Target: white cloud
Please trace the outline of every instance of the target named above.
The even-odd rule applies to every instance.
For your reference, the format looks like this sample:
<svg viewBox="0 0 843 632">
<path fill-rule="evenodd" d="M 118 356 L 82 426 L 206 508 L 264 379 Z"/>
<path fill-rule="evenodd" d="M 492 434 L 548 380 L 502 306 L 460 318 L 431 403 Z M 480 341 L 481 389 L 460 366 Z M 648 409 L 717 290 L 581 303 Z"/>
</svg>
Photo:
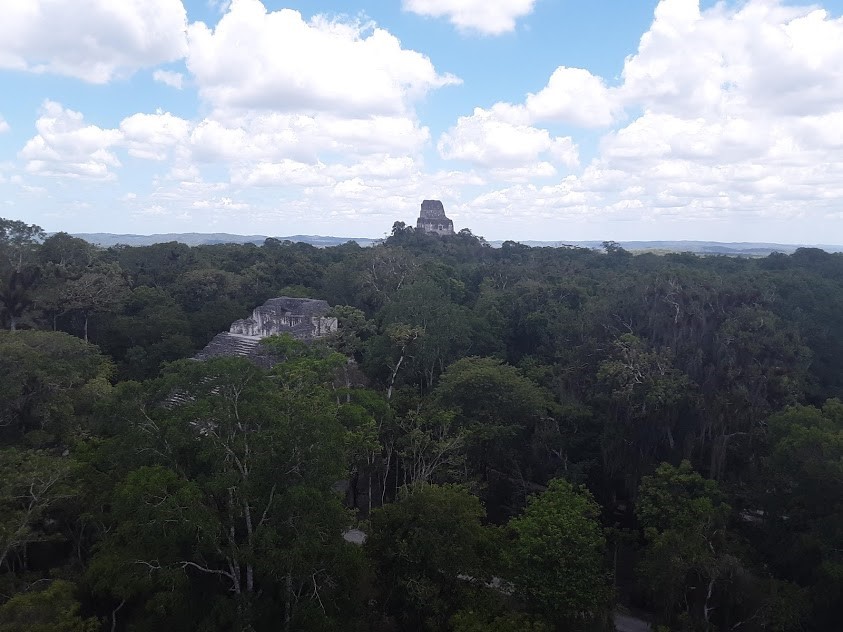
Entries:
<svg viewBox="0 0 843 632">
<path fill-rule="evenodd" d="M 137 69 L 179 59 L 186 54 L 186 12 L 181 0 L 35 0 L 15 0 L 3 4 L 3 18 L 0 22 L 0 68 L 70 76 L 94 83 L 106 83 L 116 76 L 129 75 Z"/>
<path fill-rule="evenodd" d="M 354 161 L 371 154 L 417 154 L 429 139 L 429 130 L 420 127 L 414 119 L 406 117 L 343 118 L 329 114 L 306 115 L 302 114 L 251 113 L 246 115 L 223 120 L 205 119 L 196 126 L 191 135 L 191 150 L 196 160 L 209 163 L 243 162 L 271 162 L 286 159 L 315 163 L 322 157 L 336 161 Z"/>
<path fill-rule="evenodd" d="M 220 197 L 222 198 L 204 199 L 193 202 L 192 207 L 195 209 L 205 210 L 210 209 L 224 211 L 244 211 L 249 209 L 249 204 L 236 201 L 229 197 Z"/>
<path fill-rule="evenodd" d="M 471 116 L 460 117 L 455 127 L 443 134 L 438 144 L 439 153 L 446 159 L 464 160 L 481 167 L 497 169 L 502 174 L 509 168 L 521 169 L 517 177 L 523 177 L 525 169 L 530 165 L 536 175 L 554 175 L 549 162 L 538 166 L 534 164 L 545 158 L 552 158 L 554 162 L 570 167 L 578 165 L 577 149 L 570 137 L 554 137 L 546 130 L 533 127 L 528 124 L 529 118 L 523 109 L 513 108 L 507 104 L 499 104 L 488 110 L 477 108 Z"/>
<path fill-rule="evenodd" d="M 528 15 L 533 11 L 536 0 L 402 0 L 404 10 L 425 16 L 447 19 L 460 30 L 473 31 L 487 35 L 496 35 L 515 30 L 517 19 Z"/>
<path fill-rule="evenodd" d="M 396 36 L 370 23 L 319 16 L 306 20 L 295 10 L 268 11 L 259 0 L 235 0 L 213 29 L 200 22 L 189 27 L 190 50 L 186 62 L 209 113 L 193 127 L 178 151 L 184 163 L 170 175 L 197 175 L 195 167 L 222 167 L 228 171 L 231 183 L 238 187 L 298 187 L 297 192 L 348 191 L 343 182 L 395 179 L 405 182 L 418 176 L 417 160 L 430 140 L 430 131 L 418 121 L 415 104 L 430 91 L 460 81 L 453 76 L 439 73 L 425 55 L 403 48 Z"/>
<path fill-rule="evenodd" d="M 558 217 L 651 220 L 674 217 L 702 220 L 751 216 L 775 218 L 828 217 L 843 198 L 843 24 L 843 18 L 832 18 L 826 11 L 812 7 L 785 6 L 774 0 L 753 0 L 737 5 L 721 3 L 702 11 L 697 0 L 661 0 L 651 26 L 641 38 L 637 52 L 626 59 L 619 86 L 583 69 L 559 67 L 543 89 L 527 96 L 522 104 L 496 104 L 490 111 L 479 108 L 442 136 L 439 147 L 445 158 L 473 159 L 476 164 L 490 165 L 508 159 L 520 164 L 524 184 L 506 187 L 502 183 L 517 180 L 518 172 L 499 175 L 495 189 L 477 194 L 468 206 L 476 212 L 484 205 L 543 218 L 556 207 Z M 536 125 L 557 122 L 584 127 L 607 127 L 625 119 L 631 111 L 638 114 L 604 133 L 592 162 L 580 173 L 564 177 L 562 188 L 528 184 L 546 173 L 541 149 L 548 139 Z"/>
<path fill-rule="evenodd" d="M 641 116 L 603 139 L 601 161 L 644 179 L 645 197 L 658 205 L 719 208 L 734 212 L 769 209 L 770 214 L 794 214 L 813 206 L 826 207 L 829 194 L 839 193 L 843 162 L 834 150 L 843 145 L 838 123 L 843 122 L 843 19 L 831 19 L 825 11 L 807 7 L 789 7 L 767 0 L 753 0 L 736 8 L 720 5 L 703 12 L 693 0 L 664 0 L 658 5 L 652 27 L 642 36 L 638 52 L 626 60 L 618 98 L 630 106 L 645 108 Z"/>
<path fill-rule="evenodd" d="M 258 186 L 287 186 L 294 185 L 306 187 L 329 185 L 334 182 L 325 172 L 325 166 L 320 164 L 309 164 L 287 159 L 277 162 L 261 162 L 251 166 L 242 168 L 236 168 L 232 174 L 232 183 L 239 186 L 251 187 Z"/>
<path fill-rule="evenodd" d="M 42 106 L 35 124 L 38 133 L 25 144 L 19 155 L 26 161 L 26 170 L 34 174 L 48 176 L 100 179 L 114 179 L 113 169 L 122 165 L 114 150 L 126 149 L 129 155 L 140 159 L 163 161 L 188 140 L 191 126 L 189 122 L 166 112 L 159 111 L 154 114 L 137 113 L 122 120 L 118 129 L 105 129 L 85 122 L 83 114 L 66 108 L 59 103 L 47 100 Z"/>
<path fill-rule="evenodd" d="M 584 69 L 559 66 L 551 76 L 547 86 L 535 94 L 529 94 L 526 100 L 526 108 L 534 120 L 551 121 L 561 121 L 584 127 L 598 127 L 610 125 L 618 114 L 619 106 L 616 99 L 603 80 Z"/>
<path fill-rule="evenodd" d="M 128 153 L 134 157 L 157 161 L 165 160 L 173 148 L 187 140 L 190 134 L 191 124 L 187 121 L 171 114 L 159 111 L 155 114 L 148 114 L 138 113 L 124 119 L 120 124 L 123 144 L 127 147 Z"/>
<path fill-rule="evenodd" d="M 328 220 L 336 230 L 372 234 L 375 223 L 415 217 L 420 199 L 439 196 L 456 218 L 479 232 L 500 231 L 496 218 L 546 234 L 572 224 L 594 226 L 600 239 L 618 222 L 644 239 L 659 223 L 687 220 L 740 227 L 745 218 L 793 220 L 792 227 L 824 225 L 843 242 L 843 229 L 836 229 L 843 186 L 843 21 L 813 7 L 786 6 L 774 0 L 721 3 L 702 11 L 695 0 L 662 0 L 646 33 L 615 80 L 581 69 L 560 66 L 518 102 L 484 104 L 460 117 L 436 140 L 439 156 L 452 162 L 435 171 L 425 165 L 431 132 L 415 111 L 425 94 L 455 81 L 420 53 L 405 49 L 395 36 L 371 24 L 303 17 L 293 10 L 269 11 L 258 0 L 235 0 L 214 29 L 201 24 L 190 27 L 188 69 L 202 99 L 201 114 L 191 122 L 162 111 L 129 115 L 113 130 L 84 121 L 81 114 L 47 101 L 36 123 L 37 134 L 19 153 L 31 174 L 112 179 L 124 155 L 163 162 L 149 194 L 139 191 L 130 206 L 161 220 L 200 217 L 210 224 L 229 221 L 235 209 L 268 232 L 282 220 L 311 228 Z M 701 224 L 689 224 L 688 237 Z M 589 129 L 583 138 L 575 128 Z"/>
<path fill-rule="evenodd" d="M 393 116 L 409 113 L 411 104 L 431 90 L 458 82 L 453 76 L 439 74 L 427 57 L 420 53 L 402 48 L 400 41 L 389 32 L 368 23 L 340 21 L 317 16 L 306 22 L 299 12 L 287 9 L 269 12 L 259 0 L 234 0 L 229 10 L 212 30 L 202 22 L 191 24 L 188 30 L 189 48 L 187 64 L 197 83 L 202 97 L 217 109 L 266 109 L 278 112 L 327 113 L 357 116 Z"/>
<path fill-rule="evenodd" d="M 2 115 L 0 115 L 0 133 L 8 132 L 10 130 L 10 126 L 9 125 Z"/>
<path fill-rule="evenodd" d="M 20 153 L 20 157 L 26 160 L 26 170 L 39 175 L 109 179 L 114 177 L 111 168 L 120 166 L 119 158 L 110 150 L 122 140 L 120 130 L 106 129 L 85 123 L 81 113 L 66 109 L 59 103 L 46 101 L 41 108 L 40 115 L 36 123 L 37 135 L 28 141 Z"/>
<path fill-rule="evenodd" d="M 39 134 L 20 152 L 32 172 L 43 175 L 113 178 L 124 152 L 135 158 L 165 162 L 166 169 L 154 176 L 152 194 L 140 194 L 130 202 L 140 217 L 194 216 L 202 208 L 225 221 L 225 210 L 246 210 L 255 217 L 273 216 L 272 204 L 282 204 L 284 209 L 300 209 L 303 217 L 313 218 L 300 204 L 307 199 L 314 207 L 341 214 L 386 212 L 394 204 L 427 195 L 431 177 L 437 190 L 456 194 L 458 182 L 477 183 L 475 174 L 425 176 L 421 156 L 430 143 L 430 131 L 417 119 L 416 104 L 430 91 L 459 81 L 454 77 L 438 72 L 426 56 L 404 48 L 392 34 L 371 24 L 315 17 L 307 20 L 293 10 L 268 11 L 259 0 L 235 0 L 213 29 L 199 23 L 189 26 L 187 68 L 203 102 L 204 117 L 192 122 L 166 112 L 132 114 L 121 121 L 117 129 L 103 129 L 83 122 L 82 115 L 51 102 L 49 116 L 75 122 L 50 134 L 42 131 L 48 117 L 44 112 L 38 122 Z M 85 161 L 83 148 L 71 142 L 81 128 L 98 134 L 102 145 Z M 168 83 L 178 83 L 180 77 L 158 68 L 152 78 Z M 250 199 L 224 205 L 237 194 Z M 223 182 L 204 182 L 204 177 L 221 178 Z M 370 194 L 374 200 L 360 204 Z"/>
<path fill-rule="evenodd" d="M 183 89 L 184 76 L 180 73 L 172 71 L 161 70 L 160 69 L 154 71 L 152 76 L 154 81 L 164 84 L 179 90 Z"/>
</svg>

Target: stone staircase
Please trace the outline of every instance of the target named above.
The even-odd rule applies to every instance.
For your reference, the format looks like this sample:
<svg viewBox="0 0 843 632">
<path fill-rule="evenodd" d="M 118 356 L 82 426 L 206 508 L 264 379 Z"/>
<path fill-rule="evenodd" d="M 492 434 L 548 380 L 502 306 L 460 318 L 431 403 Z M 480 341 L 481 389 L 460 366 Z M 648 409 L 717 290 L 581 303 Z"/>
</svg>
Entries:
<svg viewBox="0 0 843 632">
<path fill-rule="evenodd" d="M 214 337 L 206 347 L 194 357 L 198 360 L 206 360 L 218 357 L 248 357 L 259 355 L 260 338 L 255 336 L 249 336 L 227 332 L 223 332 Z"/>
<path fill-rule="evenodd" d="M 269 336 L 280 334 L 288 334 L 299 340 L 308 341 L 327 336 L 337 330 L 337 318 L 326 316 L 330 308 L 325 300 L 284 297 L 270 298 L 262 305 L 254 309 L 250 317 L 233 322 L 228 332 L 218 334 L 193 358 L 202 361 L 222 357 L 242 357 L 263 368 L 270 368 L 282 359 L 275 353 L 261 344 L 261 340 Z"/>
</svg>

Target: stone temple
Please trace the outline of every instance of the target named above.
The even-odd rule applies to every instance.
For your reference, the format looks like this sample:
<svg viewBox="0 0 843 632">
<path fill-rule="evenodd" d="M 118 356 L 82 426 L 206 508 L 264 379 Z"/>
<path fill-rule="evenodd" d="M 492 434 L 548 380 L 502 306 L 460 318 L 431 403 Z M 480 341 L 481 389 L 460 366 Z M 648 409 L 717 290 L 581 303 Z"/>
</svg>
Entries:
<svg viewBox="0 0 843 632">
<path fill-rule="evenodd" d="M 214 337 L 206 347 L 194 357 L 198 360 L 206 360 L 211 358 L 236 356 L 245 357 L 262 366 L 270 366 L 274 363 L 272 358 L 260 344 L 262 339 L 272 335 L 288 333 L 297 339 L 306 341 L 321 338 L 337 331 L 337 318 L 325 316 L 329 309 L 328 303 L 323 300 L 283 297 L 269 299 L 265 304 L 256 308 L 249 318 L 235 321 L 227 332 L 221 333 Z"/>
<path fill-rule="evenodd" d="M 445 214 L 444 206 L 440 200 L 423 200 L 419 218 L 417 222 L 416 230 L 428 233 L 442 235 L 454 235 L 454 231 L 453 222 Z"/>
</svg>

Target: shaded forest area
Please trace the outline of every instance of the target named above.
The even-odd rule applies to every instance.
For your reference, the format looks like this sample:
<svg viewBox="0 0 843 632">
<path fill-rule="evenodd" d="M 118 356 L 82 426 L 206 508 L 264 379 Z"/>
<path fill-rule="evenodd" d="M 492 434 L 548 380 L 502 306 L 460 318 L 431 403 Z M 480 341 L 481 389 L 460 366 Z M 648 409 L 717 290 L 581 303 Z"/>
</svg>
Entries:
<svg viewBox="0 0 843 632">
<path fill-rule="evenodd" d="M 630 608 L 652 619 L 655 629 L 665 631 L 825 631 L 838 629 L 843 590 L 843 383 L 843 255 L 808 249 L 756 259 L 629 253 L 611 242 L 599 251 L 576 248 L 531 248 L 509 241 L 496 250 L 467 231 L 448 238 L 429 237 L 397 222 L 385 243 L 364 249 L 353 243 L 324 249 L 270 239 L 261 245 L 111 247 L 103 250 L 63 233 L 45 237 L 38 227 L 0 219 L 0 485 L 0 631 L 300 630 L 497 632 L 612 629 L 612 614 Z M 284 361 L 267 371 L 236 357 L 200 363 L 187 359 L 230 323 L 276 295 L 326 299 L 341 324 L 338 334 L 311 346 L 280 336 L 265 343 Z M 362 532 L 368 536 L 362 546 L 346 541 Z"/>
</svg>

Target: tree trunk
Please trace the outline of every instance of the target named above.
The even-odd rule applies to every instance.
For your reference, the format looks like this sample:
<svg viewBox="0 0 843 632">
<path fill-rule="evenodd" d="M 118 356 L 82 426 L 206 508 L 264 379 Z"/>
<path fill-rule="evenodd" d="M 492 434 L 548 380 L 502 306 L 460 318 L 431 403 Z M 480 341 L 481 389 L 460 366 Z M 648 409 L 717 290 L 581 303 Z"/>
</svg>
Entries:
<svg viewBox="0 0 843 632">
<path fill-rule="evenodd" d="M 126 601 L 124 598 L 119 605 L 112 611 L 111 618 L 111 632 L 115 632 L 117 628 L 117 614 L 121 608 L 125 605 Z"/>
<path fill-rule="evenodd" d="M 247 539 L 250 551 L 254 551 L 253 525 L 250 506 L 247 500 L 244 497 L 243 502 L 244 516 L 247 529 Z M 247 562 L 246 567 L 246 589 L 248 593 L 252 593 L 254 590 L 254 569 L 251 562 Z"/>
<path fill-rule="evenodd" d="M 88 343 L 88 317 L 87 312 L 84 317 L 84 341 Z"/>
<path fill-rule="evenodd" d="M 10 314 L 10 331 L 16 331 L 17 319 L 17 318 L 14 314 Z"/>
<path fill-rule="evenodd" d="M 286 594 L 284 618 L 284 628 L 286 632 L 289 632 L 291 628 L 292 600 L 292 574 L 289 570 L 286 576 Z"/>
<path fill-rule="evenodd" d="M 372 506 L 372 480 L 371 465 L 368 474 L 368 492 L 367 496 L 368 506 L 368 511 L 367 516 L 371 516 Z"/>
<path fill-rule="evenodd" d="M 402 349 L 402 354 L 392 373 L 387 393 L 387 401 L 391 400 L 393 389 L 394 383 L 396 379 L 397 375 L 404 360 L 404 355 Z"/>
</svg>

